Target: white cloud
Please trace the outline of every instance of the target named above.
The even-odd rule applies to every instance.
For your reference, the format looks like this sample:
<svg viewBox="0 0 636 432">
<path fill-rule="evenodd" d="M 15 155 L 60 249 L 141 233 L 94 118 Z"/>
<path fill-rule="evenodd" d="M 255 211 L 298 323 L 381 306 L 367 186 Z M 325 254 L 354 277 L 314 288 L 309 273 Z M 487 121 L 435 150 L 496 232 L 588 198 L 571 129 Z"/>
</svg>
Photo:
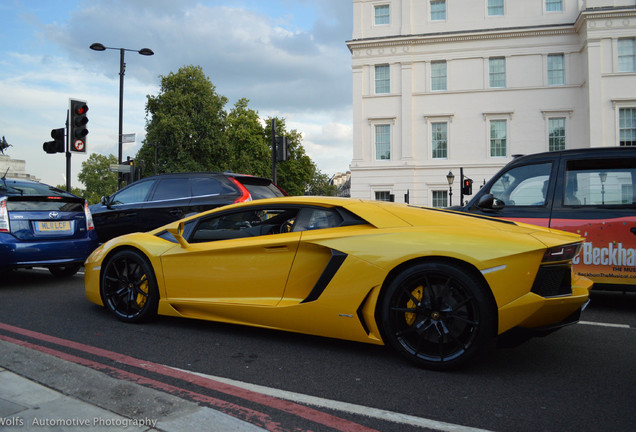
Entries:
<svg viewBox="0 0 636 432">
<path fill-rule="evenodd" d="M 96 52 L 87 48 L 95 41 L 110 47 L 151 48 L 156 54 L 148 58 L 132 52 L 125 53 L 124 133 L 136 133 L 138 142 L 124 146 L 124 155 L 134 156 L 144 136 L 146 95 L 159 93 L 159 76 L 175 72 L 184 65 L 200 65 L 216 87 L 216 92 L 229 98 L 228 110 L 240 98 L 249 98 L 251 107 L 263 116 L 278 115 L 286 118 L 288 129 L 296 129 L 304 135 L 303 145 L 320 170 L 328 174 L 347 170 L 351 159 L 351 58 L 344 42 L 351 36 L 351 2 L 344 0 L 282 0 L 269 2 L 267 8 L 251 0 L 152 1 L 132 0 L 100 0 L 87 3 L 67 2 L 68 11 L 53 17 L 47 3 L 38 2 L 46 11 L 16 11 L 23 21 L 4 13 L 13 26 L 22 25 L 20 38 L 5 44 L 0 38 L 0 132 L 13 146 L 7 153 L 13 157 L 27 160 L 27 171 L 50 183 L 61 183 L 64 161 L 63 154 L 48 155 L 42 151 L 42 142 L 47 141 L 51 129 L 63 126 L 69 97 L 85 99 L 90 107 L 88 149 L 92 152 L 117 154 L 119 86 L 119 51 Z M 74 153 L 72 175 L 75 179 L 85 157 Z"/>
</svg>

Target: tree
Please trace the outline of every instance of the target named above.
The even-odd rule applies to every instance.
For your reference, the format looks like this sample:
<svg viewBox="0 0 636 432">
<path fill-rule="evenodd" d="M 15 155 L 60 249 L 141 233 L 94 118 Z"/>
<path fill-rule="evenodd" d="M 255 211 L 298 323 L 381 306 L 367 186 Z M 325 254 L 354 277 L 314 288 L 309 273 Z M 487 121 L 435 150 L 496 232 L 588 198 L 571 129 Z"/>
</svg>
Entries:
<svg viewBox="0 0 636 432">
<path fill-rule="evenodd" d="M 166 76 L 161 76 L 161 88 L 158 96 L 148 96 L 146 107 L 146 137 L 135 159 L 141 164 L 144 176 L 158 173 L 206 171 L 223 171 L 229 167 L 229 151 L 225 135 L 225 125 L 226 115 L 224 108 L 227 102 L 227 98 L 216 93 L 215 88 L 200 66 L 184 66 L 176 73 L 171 73 Z"/>
<path fill-rule="evenodd" d="M 71 191 L 69 192 L 77 196 L 85 198 L 86 192 L 86 191 L 80 188 L 75 187 L 71 186 Z M 57 188 L 66 191 L 66 185 L 56 185 Z"/>
<path fill-rule="evenodd" d="M 82 162 L 82 168 L 77 178 L 85 185 L 86 189 L 83 196 L 87 200 L 89 204 L 94 204 L 100 202 L 102 196 L 110 195 L 117 190 L 117 173 L 110 172 L 110 165 L 118 163 L 117 157 L 111 154 L 107 156 L 95 153 L 92 153 L 86 161 Z"/>
<path fill-rule="evenodd" d="M 264 177 L 271 177 L 271 147 L 267 144 L 265 131 L 257 112 L 248 108 L 248 100 L 243 98 L 238 101 L 228 115 L 226 128 L 227 140 L 230 151 L 230 171 Z"/>
<path fill-rule="evenodd" d="M 337 186 L 329 183 L 329 177 L 318 170 L 314 174 L 306 192 L 307 195 L 322 196 L 336 196 L 338 190 Z"/>
<path fill-rule="evenodd" d="M 302 135 L 295 130 L 286 133 L 285 120 L 276 118 L 276 123 L 277 135 L 282 136 L 286 136 L 288 139 L 290 154 L 289 160 L 277 163 L 277 184 L 290 195 L 305 195 L 317 169 L 312 160 L 306 155 L 301 143 L 302 139 Z M 265 126 L 267 142 L 270 143 L 270 156 L 271 154 L 271 127 Z M 272 118 L 268 118 L 266 124 L 271 125 Z"/>
</svg>

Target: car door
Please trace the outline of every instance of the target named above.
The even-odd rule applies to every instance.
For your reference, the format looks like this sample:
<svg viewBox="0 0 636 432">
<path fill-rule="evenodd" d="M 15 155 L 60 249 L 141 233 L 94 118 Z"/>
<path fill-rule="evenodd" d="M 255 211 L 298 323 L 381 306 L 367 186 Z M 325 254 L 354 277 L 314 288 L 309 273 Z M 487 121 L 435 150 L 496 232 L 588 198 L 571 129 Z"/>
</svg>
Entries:
<svg viewBox="0 0 636 432">
<path fill-rule="evenodd" d="M 184 217 L 190 212 L 188 211 L 191 198 L 191 179 L 187 176 L 166 176 L 157 180 L 156 185 L 151 194 L 146 204 L 141 211 L 140 217 L 145 231 L 151 230 L 175 221 Z"/>
<path fill-rule="evenodd" d="M 550 220 L 550 216 L 556 179 L 557 164 L 554 158 L 547 158 L 533 163 L 516 166 L 512 165 L 509 169 L 503 170 L 487 185 L 485 190 L 480 192 L 480 198 L 485 198 L 488 194 L 494 201 L 491 205 L 481 206 L 478 200 L 472 201 L 468 212 L 475 213 L 548 227 Z"/>
<path fill-rule="evenodd" d="M 146 200 L 155 182 L 154 180 L 143 180 L 134 183 L 122 189 L 111 196 L 108 200 L 107 205 L 101 205 L 96 209 L 92 211 L 92 215 L 97 232 L 102 242 L 117 236 L 133 232 L 143 231 L 145 227 L 141 218 L 143 206 L 146 204 Z"/>
<path fill-rule="evenodd" d="M 290 270 L 298 247 L 300 233 L 290 231 L 299 208 L 274 206 L 255 206 L 246 208 L 216 213 L 202 217 L 188 235 L 188 248 L 175 247 L 161 257 L 168 302 L 186 315 L 206 315 L 214 312 L 216 305 L 252 305 L 275 306 L 282 297 Z"/>
<path fill-rule="evenodd" d="M 630 285 L 633 290 L 636 286 L 636 203 L 633 195 L 636 190 L 636 156 L 625 154 L 601 157 L 594 155 L 584 156 L 576 154 L 570 157 L 563 157 L 560 163 L 550 227 L 576 233 L 586 238 L 582 251 L 574 262 L 575 271 L 594 280 L 596 289 L 604 288 L 608 285 Z"/>
</svg>

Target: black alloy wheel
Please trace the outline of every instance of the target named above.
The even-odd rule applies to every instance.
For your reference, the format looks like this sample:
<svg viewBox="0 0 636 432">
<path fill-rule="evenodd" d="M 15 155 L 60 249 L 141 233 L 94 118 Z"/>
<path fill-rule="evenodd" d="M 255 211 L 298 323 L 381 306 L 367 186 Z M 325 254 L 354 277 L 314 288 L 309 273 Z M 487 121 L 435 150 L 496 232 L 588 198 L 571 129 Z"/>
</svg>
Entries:
<svg viewBox="0 0 636 432">
<path fill-rule="evenodd" d="M 390 284 L 383 299 L 380 317 L 383 331 L 388 344 L 409 360 L 422 367 L 435 370 L 446 370 L 456 368 L 471 359 L 489 343 L 496 334 L 496 309 L 483 281 L 478 280 L 464 269 L 444 262 L 429 262 L 419 264 L 409 268 L 397 276 Z"/>
<path fill-rule="evenodd" d="M 152 267 L 144 255 L 134 250 L 123 250 L 116 253 L 105 262 L 102 267 L 100 290 L 102 299 L 107 309 L 119 319 L 126 322 L 139 322 L 147 320 L 156 316 L 159 299 L 156 279 Z"/>
</svg>

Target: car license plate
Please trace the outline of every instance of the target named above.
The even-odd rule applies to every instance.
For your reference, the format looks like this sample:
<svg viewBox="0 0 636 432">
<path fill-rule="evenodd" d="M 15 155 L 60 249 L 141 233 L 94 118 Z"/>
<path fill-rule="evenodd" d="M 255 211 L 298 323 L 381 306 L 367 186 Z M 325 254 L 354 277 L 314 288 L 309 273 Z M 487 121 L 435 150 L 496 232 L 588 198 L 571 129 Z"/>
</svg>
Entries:
<svg viewBox="0 0 636 432">
<path fill-rule="evenodd" d="M 70 221 L 42 221 L 40 222 L 36 222 L 36 231 L 41 232 L 47 233 L 49 232 L 53 233 L 70 232 L 71 230 Z"/>
</svg>

